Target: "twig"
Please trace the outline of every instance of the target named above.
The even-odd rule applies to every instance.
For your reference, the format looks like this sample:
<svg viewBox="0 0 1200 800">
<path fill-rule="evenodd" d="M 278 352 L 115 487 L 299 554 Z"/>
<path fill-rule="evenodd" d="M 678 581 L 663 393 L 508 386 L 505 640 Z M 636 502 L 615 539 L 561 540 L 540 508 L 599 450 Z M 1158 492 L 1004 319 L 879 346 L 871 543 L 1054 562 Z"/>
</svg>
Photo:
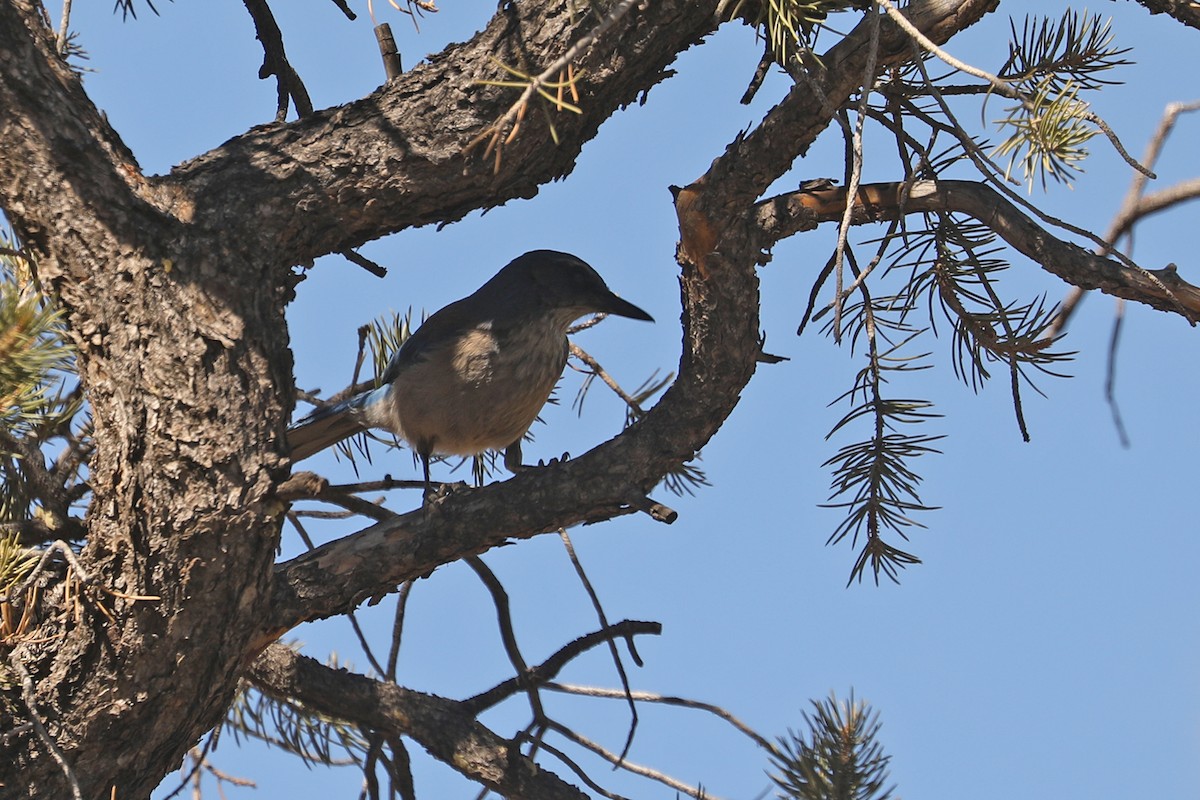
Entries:
<svg viewBox="0 0 1200 800">
<path fill-rule="evenodd" d="M 204 745 L 199 748 L 194 747 L 189 750 L 188 755 L 193 761 L 192 767 L 182 779 L 179 785 L 169 794 L 165 796 L 162 800 L 173 800 L 188 784 L 204 765 L 209 751 L 213 745 L 216 736 L 215 729 L 206 739 Z"/>
<path fill-rule="evenodd" d="M 545 720 L 546 716 L 538 694 L 536 682 L 530 679 L 530 671 L 518 647 L 512 623 L 509 600 L 507 593 L 496 576 L 478 556 L 468 556 L 464 560 L 476 573 L 491 595 L 496 612 L 503 645 L 516 674 L 516 685 L 527 694 L 535 720 Z"/>
<path fill-rule="evenodd" d="M 847 197 L 856 196 L 862 173 L 863 159 L 863 132 L 871 89 L 875 82 L 880 26 L 880 17 L 874 5 L 869 12 L 870 20 L 870 41 L 854 128 L 850 138 L 851 158 L 851 170 L 847 185 Z M 848 235 L 851 224 L 852 204 L 848 203 L 839 224 L 834 266 L 836 289 L 834 298 L 843 298 L 843 259 L 846 251 Z M 833 334 L 835 341 L 841 342 L 841 325 L 842 303 L 839 299 L 834 308 Z"/>
<path fill-rule="evenodd" d="M 640 404 L 621 387 L 602 366 L 597 360 L 572 341 L 569 346 L 570 354 L 580 360 L 638 415 L 645 414 Z"/>
<path fill-rule="evenodd" d="M 609 638 L 608 647 L 621 684 L 626 694 L 631 717 L 628 733 L 620 755 L 621 762 L 627 756 L 633 740 L 639 720 L 637 709 L 632 697 L 630 684 L 619 651 L 614 640 Z M 592 604 L 598 620 L 602 628 L 608 628 L 609 624 L 598 595 L 587 576 L 569 535 L 565 529 L 560 528 L 559 533 L 569 558 Z M 640 667 L 642 662 L 636 651 L 632 637 L 626 637 L 631 655 Z"/>
<path fill-rule="evenodd" d="M 1130 442 L 1115 395 L 1117 354 L 1120 341 L 1125 307 L 1125 301 L 1118 299 L 1109 346 L 1107 362 L 1107 372 L 1105 388 L 1105 396 L 1110 408 L 1113 421 L 1122 447 L 1129 448 Z"/>
<path fill-rule="evenodd" d="M 629 800 L 623 796 L 613 793 L 600 785 L 588 775 L 584 769 L 562 751 L 542 741 L 539 746 L 563 763 L 592 790 L 611 800 Z"/>
<path fill-rule="evenodd" d="M 679 512 L 645 495 L 636 497 L 630 501 L 630 505 L 645 513 L 658 522 L 669 525 L 674 523 L 678 518 Z"/>
<path fill-rule="evenodd" d="M 1146 217 L 1182 202 L 1200 197 L 1200 179 L 1192 179 L 1149 195 L 1143 195 L 1148 178 L 1140 172 L 1135 172 L 1120 208 L 1116 213 L 1102 244 L 1097 245 L 1096 252 L 1100 255 L 1108 255 L 1119 240 L 1129 234 L 1135 224 Z M 1200 100 L 1187 103 L 1172 103 L 1168 104 L 1156 130 L 1149 142 L 1142 160 L 1150 169 L 1154 167 L 1168 138 L 1181 114 L 1200 110 Z M 1084 291 L 1076 287 L 1071 290 L 1065 298 L 1045 334 L 1046 338 L 1056 338 L 1066 326 L 1084 296 Z"/>
<path fill-rule="evenodd" d="M 333 484 L 329 486 L 330 490 L 346 493 L 355 493 L 417 488 L 423 487 L 423 481 L 417 480 L 405 480 L 387 478 L 383 479 L 349 484 Z"/>
<path fill-rule="evenodd" d="M 411 766 L 411 758 L 402 738 L 396 736 L 387 736 L 386 741 L 393 755 L 393 759 L 388 771 L 391 782 L 391 788 L 399 793 L 401 800 L 415 800 L 416 795 Z M 400 785 L 396 787 L 397 779 Z"/>
<path fill-rule="evenodd" d="M 33 681 L 25 666 L 14 654 L 10 652 L 8 662 L 21 681 L 23 701 L 29 714 L 29 720 L 38 736 L 46 746 L 54 760 L 59 764 L 71 789 L 74 800 L 83 800 L 83 795 L 73 769 L 63 753 L 42 722 L 36 710 L 36 699 Z"/>
<path fill-rule="evenodd" d="M 315 500 L 340 506 L 354 514 L 364 516 L 379 522 L 395 519 L 399 514 L 383 506 L 363 499 L 350 494 L 327 489 L 310 498 Z"/>
<path fill-rule="evenodd" d="M 416 582 L 409 580 L 401 585 L 397 594 L 397 601 L 393 624 L 392 640 L 389 651 L 386 671 L 383 676 L 388 680 L 395 682 L 400 646 L 406 614 L 407 601 Z"/>
<path fill-rule="evenodd" d="M 65 57 L 67 52 L 67 46 L 69 38 L 69 26 L 72 7 L 72 0 L 63 0 L 63 7 L 59 31 L 56 42 L 56 49 L 60 57 Z"/>
<path fill-rule="evenodd" d="M 542 663 L 529 670 L 530 676 L 538 681 L 539 685 L 548 682 L 572 660 L 593 647 L 615 638 L 623 638 L 642 634 L 661 635 L 662 624 L 652 622 L 625 620 L 610 627 L 582 636 L 562 647 Z M 494 706 L 506 699 L 522 688 L 517 679 L 513 677 L 473 697 L 460 701 L 465 712 L 474 715 Z"/>
<path fill-rule="evenodd" d="M 74 571 L 80 581 L 90 584 L 93 580 L 89 573 L 82 568 L 77 557 L 66 542 L 58 539 L 49 544 L 42 554 L 38 562 L 22 582 L 14 585 L 3 599 L 14 606 L 20 606 L 19 599 L 47 567 L 53 554 L 60 553 Z"/>
<path fill-rule="evenodd" d="M 0 246 L 0 257 L 4 257 L 21 258 L 27 261 L 32 261 L 31 257 L 24 251 L 4 246 Z"/>
<path fill-rule="evenodd" d="M 642 765 L 627 761 L 619 760 L 616 755 L 599 744 L 558 723 L 551 721 L 552 729 L 574 743 L 594 753 L 610 763 L 633 774 L 656 781 L 698 800 L 717 800 L 715 796 L 699 787 L 694 787 L 666 774 Z"/>
<path fill-rule="evenodd" d="M 259 71 L 259 78 L 263 79 L 275 74 L 277 81 L 277 103 L 276 122 L 282 122 L 286 119 L 289 99 L 300 117 L 311 115 L 314 110 L 312 102 L 302 81 L 287 59 L 280 29 L 266 0 L 242 0 L 253 20 L 257 36 L 264 50 L 264 59 Z"/>
<path fill-rule="evenodd" d="M 720 718 L 748 737 L 760 747 L 773 755 L 780 755 L 774 744 L 751 728 L 728 711 L 716 705 L 681 697 L 634 690 L 632 694 L 635 701 L 675 706 L 704 711 Z M 625 695 L 623 690 L 602 688 L 560 683 L 549 681 L 542 685 L 548 690 L 588 697 L 622 699 Z"/>
<path fill-rule="evenodd" d="M 357 19 L 356 15 L 346 2 L 346 0 L 332 0 L 333 4 L 350 20 L 353 21 Z"/>
<path fill-rule="evenodd" d="M 402 63 L 394 37 L 389 23 L 381 23 L 375 26 L 374 30 L 388 81 L 398 78 L 402 73 Z"/>
<path fill-rule="evenodd" d="M 387 269 L 357 252 L 348 248 L 337 252 L 347 260 L 365 270 L 376 277 L 383 278 L 387 276 Z"/>
<path fill-rule="evenodd" d="M 346 615 L 363 651 L 372 667 L 381 678 L 385 677 L 385 672 L 383 667 L 377 660 L 353 611 L 349 611 Z"/>
</svg>

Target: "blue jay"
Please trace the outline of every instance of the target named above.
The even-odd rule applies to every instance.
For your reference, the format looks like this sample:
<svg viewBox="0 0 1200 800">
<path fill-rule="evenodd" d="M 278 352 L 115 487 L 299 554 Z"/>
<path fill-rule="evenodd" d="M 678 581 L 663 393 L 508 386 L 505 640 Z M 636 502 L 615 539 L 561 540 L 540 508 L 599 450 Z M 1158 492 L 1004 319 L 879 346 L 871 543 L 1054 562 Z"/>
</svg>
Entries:
<svg viewBox="0 0 1200 800">
<path fill-rule="evenodd" d="M 398 349 L 383 374 L 380 387 L 316 411 L 295 423 L 287 435 L 293 461 L 298 461 L 368 428 L 384 428 L 409 443 L 423 462 L 426 493 L 430 487 L 429 466 L 431 455 L 475 455 L 490 449 L 505 449 L 504 465 L 514 472 L 521 467 L 521 440 L 543 407 L 566 365 L 568 353 L 567 329 L 576 319 L 591 313 L 606 313 L 653 322 L 646 311 L 614 295 L 594 268 L 572 254 L 538 249 L 516 258 L 474 293 L 435 312 Z"/>
</svg>

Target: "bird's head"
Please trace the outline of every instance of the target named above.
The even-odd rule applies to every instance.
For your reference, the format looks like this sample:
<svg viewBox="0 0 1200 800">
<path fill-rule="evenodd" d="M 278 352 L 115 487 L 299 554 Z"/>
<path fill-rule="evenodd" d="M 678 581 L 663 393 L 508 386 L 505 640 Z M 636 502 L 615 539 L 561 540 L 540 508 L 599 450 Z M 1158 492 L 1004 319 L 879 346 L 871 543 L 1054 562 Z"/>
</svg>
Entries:
<svg viewBox="0 0 1200 800">
<path fill-rule="evenodd" d="M 615 295 L 592 267 L 576 256 L 552 250 L 536 250 L 524 254 L 511 262 L 481 289 L 500 294 L 515 306 L 528 308 L 531 312 L 550 313 L 564 321 L 564 326 L 584 315 L 592 313 L 606 313 L 647 321 L 654 321 L 649 314 L 637 306 Z"/>
</svg>

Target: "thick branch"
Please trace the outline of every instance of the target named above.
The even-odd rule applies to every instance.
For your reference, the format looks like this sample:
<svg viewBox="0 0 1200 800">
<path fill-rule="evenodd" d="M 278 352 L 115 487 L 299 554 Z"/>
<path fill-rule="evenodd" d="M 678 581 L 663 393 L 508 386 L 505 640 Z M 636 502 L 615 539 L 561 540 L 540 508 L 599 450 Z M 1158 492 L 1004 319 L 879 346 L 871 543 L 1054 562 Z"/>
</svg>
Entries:
<svg viewBox="0 0 1200 800">
<path fill-rule="evenodd" d="M 656 462 L 644 466 L 630 457 L 631 445 L 628 433 L 584 455 L 549 467 L 524 470 L 508 481 L 469 491 L 456 491 L 431 506 L 376 524 L 358 533 L 328 543 L 277 566 L 274 589 L 268 611 L 262 617 L 266 642 L 302 622 L 331 616 L 351 610 L 367 598 L 386 594 L 405 581 L 421 577 L 439 566 L 481 552 L 514 539 L 521 539 L 587 521 L 600 521 L 635 511 L 634 501 L 645 493 L 637 486 L 657 483 Z"/>
<path fill-rule="evenodd" d="M 434 757 L 504 797 L 567 798 L 578 800 L 587 796 L 522 755 L 512 741 L 496 735 L 463 710 L 457 702 L 409 690 L 394 684 L 380 682 L 343 670 L 335 670 L 278 644 L 272 646 L 252 664 L 248 676 L 259 689 L 279 699 L 299 699 L 306 708 L 339 719 L 350 719 L 382 734 L 409 736 L 428 750 Z"/>
<path fill-rule="evenodd" d="M 587 75 L 580 83 L 582 114 L 551 111 L 562 144 L 555 145 L 541 114 L 529 114 L 515 140 L 506 146 L 501 168 L 492 175 L 493 162 L 464 154 L 464 146 L 503 115 L 517 96 L 516 90 L 482 84 L 504 75 L 494 60 L 536 74 L 595 26 L 597 18 L 576 3 L 572 14 L 564 3 L 506 3 L 471 42 L 453 45 L 363 99 L 291 123 L 260 126 L 177 168 L 163 182 L 178 199 L 178 211 L 204 227 L 224 228 L 231 238 L 265 239 L 289 263 L 302 263 L 411 226 L 455 221 L 471 211 L 534 195 L 542 184 L 570 173 L 583 143 L 595 135 L 602 122 L 666 75 L 665 68 L 677 55 L 714 27 L 715 1 L 665 0 L 647 4 L 617 20 L 574 64 Z"/>
<path fill-rule="evenodd" d="M 935 211 L 958 212 L 970 215 L 994 231 L 1010 246 L 1068 283 L 1084 289 L 1097 289 L 1112 295 L 1140 302 L 1162 311 L 1179 313 L 1191 322 L 1200 319 L 1200 289 L 1181 280 L 1173 266 L 1157 270 L 1142 270 L 1129 267 L 1053 236 L 988 185 L 969 181 L 923 181 L 914 183 L 906 196 L 900 183 L 873 184 L 860 187 L 855 202 L 853 222 L 857 224 L 894 219 L 901 214 Z M 798 192 L 774 198 L 759 205 L 757 221 L 772 242 L 823 222 L 840 220 L 847 199 L 844 188 L 811 192 Z"/>
<path fill-rule="evenodd" d="M 707 172 L 707 181 L 722 187 L 724 195 L 732 201 L 751 202 L 759 197 L 772 182 L 790 168 L 795 158 L 804 153 L 815 139 L 828 125 L 834 113 L 862 84 L 871 42 L 870 21 L 862 23 L 820 58 L 825 70 L 813 76 L 813 81 L 798 81 L 786 98 L 754 132 L 733 144 L 728 152 Z M 994 0 L 918 0 L 907 7 L 904 13 L 923 33 L 936 43 L 941 43 L 977 21 L 995 5 Z M 890 20 L 880 20 L 878 68 L 912 58 L 911 39 Z"/>
<path fill-rule="evenodd" d="M 109 239 L 115 217 L 128 213 L 138 214 L 142 233 L 160 226 L 157 213 L 145 203 L 149 193 L 133 156 L 84 93 L 78 78 L 57 55 L 54 35 L 40 15 L 40 3 L 22 0 L 0 3 L 0 148 L 0 204 L 30 250 L 37 253 L 40 278 L 49 282 L 65 269 L 75 269 L 78 279 L 86 279 L 85 268 L 96 264 L 72 264 L 45 244 L 66 217 L 97 240 Z"/>
<path fill-rule="evenodd" d="M 877 71 L 912 57 L 911 38 L 889 19 L 879 20 L 878 52 L 872 53 L 872 20 L 864 21 L 820 58 L 822 71 L 798 71 L 798 79 L 789 93 L 748 136 L 736 138 L 702 178 L 677 193 L 676 204 L 680 220 L 684 253 L 691 262 L 704 269 L 707 255 L 722 232 L 720 218 L 733 219 L 746 209 L 807 150 L 850 96 L 863 85 L 867 63 L 874 59 Z M 941 43 L 973 24 L 995 7 L 995 0 L 917 0 L 904 9 L 905 16 L 934 43 Z"/>
</svg>

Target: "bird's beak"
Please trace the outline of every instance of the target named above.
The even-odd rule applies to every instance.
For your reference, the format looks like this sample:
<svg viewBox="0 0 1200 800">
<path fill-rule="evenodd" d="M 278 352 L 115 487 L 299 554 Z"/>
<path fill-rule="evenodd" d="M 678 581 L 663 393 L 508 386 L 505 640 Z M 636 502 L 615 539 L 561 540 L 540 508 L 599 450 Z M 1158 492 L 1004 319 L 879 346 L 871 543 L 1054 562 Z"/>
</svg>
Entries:
<svg viewBox="0 0 1200 800">
<path fill-rule="evenodd" d="M 653 322 L 653 317 L 637 306 L 625 300 L 610 292 L 607 297 L 602 299 L 597 305 L 596 310 L 604 313 L 617 315 L 629 318 Z"/>
</svg>

